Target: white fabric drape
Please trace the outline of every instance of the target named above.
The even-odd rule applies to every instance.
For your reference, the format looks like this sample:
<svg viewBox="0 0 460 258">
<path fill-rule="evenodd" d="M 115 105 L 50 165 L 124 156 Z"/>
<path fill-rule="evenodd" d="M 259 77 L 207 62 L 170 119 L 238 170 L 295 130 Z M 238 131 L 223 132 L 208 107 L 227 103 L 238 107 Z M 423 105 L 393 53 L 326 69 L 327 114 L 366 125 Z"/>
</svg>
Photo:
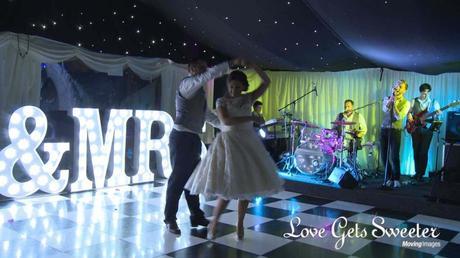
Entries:
<svg viewBox="0 0 460 258">
<path fill-rule="evenodd" d="M 395 80 L 404 79 L 409 83 L 409 89 L 406 95 L 412 98 L 419 95 L 419 86 L 423 83 L 429 83 L 432 87 L 431 97 L 435 99 L 440 103 L 441 107 L 460 99 L 460 73 L 447 73 L 435 76 L 409 72 L 393 71 L 385 70 L 385 75 L 383 81 L 384 85 L 391 85 Z M 413 157 L 413 149 L 411 145 L 411 136 L 406 132 L 403 136 L 403 142 L 404 144 L 401 151 L 401 171 L 408 173 L 413 174 L 414 168 Z M 434 171 L 435 169 L 437 135 L 434 133 L 429 152 L 427 171 Z M 446 126 L 447 112 L 460 109 L 457 107 L 456 107 L 444 111 L 442 118 L 443 122 L 440 132 L 440 139 L 444 138 Z M 441 149 L 439 149 L 438 164 L 438 168 L 439 170 L 443 160 Z M 384 93 L 389 94 L 390 90 L 386 87 L 388 90 Z"/>
<path fill-rule="evenodd" d="M 313 93 L 298 101 L 295 106 L 285 110 L 293 113 L 294 118 L 308 121 L 326 128 L 331 128 L 330 122 L 334 120 L 337 114 L 343 110 L 343 102 L 347 99 L 355 100 L 355 108 L 375 101 L 379 101 L 385 96 L 390 94 L 391 86 L 395 80 L 405 79 L 410 86 L 405 96 L 409 99 L 419 95 L 418 86 L 425 82 L 430 83 L 433 89 L 432 96 L 443 106 L 455 100 L 460 98 L 460 73 L 448 73 L 435 76 L 419 74 L 412 72 L 402 72 L 384 69 L 380 82 L 381 70 L 377 69 L 363 69 L 339 72 L 267 72 L 272 82 L 269 89 L 262 97 L 264 115 L 265 119 L 281 117 L 278 109 L 312 89 L 315 82 L 318 88 L 318 97 Z M 382 119 L 381 102 L 358 111 L 365 117 L 368 127 L 368 132 L 365 140 L 374 142 L 379 140 L 380 127 Z M 401 156 L 402 174 L 414 174 L 411 139 L 409 134 L 405 133 L 403 135 Z M 366 150 L 360 153 L 361 164 L 365 167 L 375 168 L 377 159 L 377 150 L 372 156 L 368 156 Z M 434 171 L 436 150 L 435 136 L 433 140 L 429 154 L 430 159 L 427 171 Z M 248 76 L 252 88 L 258 85 L 260 79 L 253 73 L 248 71 Z M 445 116 L 441 134 L 441 139 L 445 134 Z M 440 153 L 439 164 L 443 158 Z"/>
<path fill-rule="evenodd" d="M 161 77 L 162 109 L 174 116 L 174 95 L 179 82 L 187 73 L 185 66 L 173 63 L 169 59 L 123 56 L 91 52 L 85 49 L 37 36 L 31 36 L 9 32 L 0 32 L 0 105 L 1 115 L 0 128 L 5 128 L 7 116 L 17 108 L 24 105 L 39 105 L 40 101 L 41 73 L 40 63 L 59 63 L 74 58 L 80 59 L 86 65 L 97 72 L 104 72 L 110 75 L 123 75 L 123 70 L 128 67 L 140 77 L 145 80 Z"/>
<path fill-rule="evenodd" d="M 85 65 L 98 72 L 122 76 L 124 69 L 129 68 L 143 80 L 150 80 L 161 77 L 161 104 L 162 110 L 167 112 L 174 117 L 175 113 L 174 101 L 176 89 L 182 79 L 187 73 L 186 66 L 173 63 L 167 59 L 124 56 L 96 53 L 85 49 L 37 36 L 31 36 L 9 32 L 0 32 L 0 128 L 7 128 L 9 115 L 20 106 L 29 105 L 40 106 L 41 74 L 41 63 L 53 64 L 62 62 L 74 58 L 80 59 Z"/>
<path fill-rule="evenodd" d="M 8 128 L 6 119 L 13 110 L 24 105 L 40 105 L 41 63 L 59 63 L 76 57 L 93 70 L 114 75 L 122 75 L 124 69 L 128 67 L 140 77 L 145 80 L 161 77 L 162 109 L 174 116 L 174 96 L 180 81 L 187 73 L 185 66 L 173 63 L 169 59 L 134 57 L 96 53 L 78 47 L 36 36 L 30 36 L 8 32 L 0 32 L 0 128 Z M 394 71 L 385 69 L 380 82 L 380 69 L 361 69 L 352 71 L 334 72 L 268 72 L 273 84 L 262 98 L 264 103 L 263 110 L 266 119 L 280 116 L 277 110 L 291 101 L 312 89 L 312 84 L 317 83 L 319 97 L 313 93 L 298 102 L 295 107 L 286 110 L 293 111 L 295 118 L 308 121 L 329 128 L 336 115 L 343 110 L 343 101 L 349 98 L 355 100 L 355 107 L 379 100 L 390 93 L 390 87 L 395 80 L 404 79 L 410 84 L 406 97 L 411 98 L 418 95 L 418 86 L 426 81 L 433 86 L 432 96 L 443 106 L 460 97 L 460 73 L 450 73 L 433 76 L 409 72 Z M 380 103 L 359 111 L 365 116 L 368 126 L 367 141 L 378 141 L 382 113 Z M 404 133 L 401 156 L 403 174 L 413 174 L 413 161 L 410 135 Z M 434 159 L 436 152 L 434 136 L 430 151 L 430 161 L 428 165 L 428 171 L 434 170 Z M 376 160 L 376 153 L 370 157 L 365 156 L 363 151 L 360 158 L 364 166 Z M 252 88 L 258 84 L 258 78 L 252 73 L 248 73 Z M 446 115 L 440 138 L 444 137 Z"/>
</svg>

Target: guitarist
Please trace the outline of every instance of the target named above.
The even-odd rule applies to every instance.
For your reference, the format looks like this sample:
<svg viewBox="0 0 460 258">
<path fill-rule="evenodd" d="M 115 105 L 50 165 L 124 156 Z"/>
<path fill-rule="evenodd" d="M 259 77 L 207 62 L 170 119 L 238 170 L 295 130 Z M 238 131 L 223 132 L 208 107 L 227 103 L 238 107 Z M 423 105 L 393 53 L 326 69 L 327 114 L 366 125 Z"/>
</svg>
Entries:
<svg viewBox="0 0 460 258">
<path fill-rule="evenodd" d="M 427 165 L 428 157 L 428 152 L 432 137 L 433 131 L 427 127 L 426 123 L 424 123 L 420 126 L 417 126 L 415 130 L 411 135 L 414 155 L 415 169 L 415 175 L 413 178 L 418 181 L 421 181 L 423 176 L 424 176 Z M 420 124 L 420 122 L 426 122 L 424 121 L 414 121 L 420 118 L 417 115 L 421 115 L 424 111 L 429 112 L 437 110 L 437 115 L 441 114 L 439 103 L 435 100 L 430 97 L 431 85 L 427 83 L 422 83 L 419 88 L 420 96 L 413 99 L 411 103 L 411 108 L 408 115 L 408 121 L 411 123 Z M 437 120 L 436 116 L 434 119 Z"/>
</svg>

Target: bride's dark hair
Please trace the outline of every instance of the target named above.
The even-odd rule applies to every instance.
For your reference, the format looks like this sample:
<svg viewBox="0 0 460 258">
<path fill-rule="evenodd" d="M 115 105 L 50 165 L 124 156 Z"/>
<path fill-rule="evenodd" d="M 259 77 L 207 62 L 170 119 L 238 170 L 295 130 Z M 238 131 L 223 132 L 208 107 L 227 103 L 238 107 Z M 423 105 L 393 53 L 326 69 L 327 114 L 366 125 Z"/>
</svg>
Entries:
<svg viewBox="0 0 460 258">
<path fill-rule="evenodd" d="M 245 88 L 242 90 L 246 92 L 249 86 L 249 85 L 246 74 L 239 70 L 235 70 L 230 73 L 227 78 L 227 83 L 231 81 L 238 81 L 242 83 Z"/>
</svg>

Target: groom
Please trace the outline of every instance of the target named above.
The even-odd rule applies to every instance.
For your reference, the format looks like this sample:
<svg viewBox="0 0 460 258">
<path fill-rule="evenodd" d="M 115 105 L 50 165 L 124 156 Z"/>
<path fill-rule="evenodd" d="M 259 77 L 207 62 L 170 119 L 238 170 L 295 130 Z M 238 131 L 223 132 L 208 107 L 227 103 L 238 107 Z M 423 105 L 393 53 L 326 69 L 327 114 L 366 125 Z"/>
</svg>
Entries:
<svg viewBox="0 0 460 258">
<path fill-rule="evenodd" d="M 244 65 L 243 59 L 235 59 L 230 61 L 208 68 L 206 61 L 200 60 L 195 60 L 188 65 L 188 71 L 190 75 L 183 79 L 180 84 L 176 94 L 176 118 L 173 130 L 170 135 L 170 152 L 171 162 L 173 169 L 168 181 L 165 210 L 164 213 L 165 217 L 164 221 L 169 232 L 179 235 L 181 232 L 176 221 L 176 214 L 178 210 L 178 205 L 181 194 L 184 193 L 190 212 L 190 221 L 192 227 L 200 226 L 207 226 L 210 222 L 204 217 L 204 213 L 200 208 L 199 195 L 190 195 L 189 191 L 184 189 L 186 183 L 200 161 L 201 147 L 201 141 L 199 137 L 205 121 L 209 122 L 216 127 L 220 124 L 216 115 L 208 110 L 206 100 L 204 88 L 207 82 L 211 80 L 227 74 L 232 66 Z"/>
</svg>

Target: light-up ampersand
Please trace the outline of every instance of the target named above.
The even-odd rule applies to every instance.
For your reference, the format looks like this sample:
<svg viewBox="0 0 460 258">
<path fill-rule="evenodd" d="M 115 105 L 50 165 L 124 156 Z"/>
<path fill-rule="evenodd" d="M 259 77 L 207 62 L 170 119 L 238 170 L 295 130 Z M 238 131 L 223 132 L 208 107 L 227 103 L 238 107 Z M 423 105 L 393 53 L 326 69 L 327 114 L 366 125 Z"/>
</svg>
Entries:
<svg viewBox="0 0 460 258">
<path fill-rule="evenodd" d="M 64 153 L 69 150 L 69 143 L 45 143 L 42 149 L 50 155 L 48 161 L 44 163 L 36 150 L 43 141 L 47 130 L 47 120 L 45 115 L 39 108 L 32 106 L 25 106 L 16 110 L 10 118 L 8 134 L 11 144 L 0 151 L 0 194 L 9 197 L 18 198 L 27 196 L 32 194 L 39 190 L 49 193 L 59 193 L 66 187 L 69 179 L 69 170 L 59 170 L 59 178 L 52 177 L 61 160 Z M 21 182 L 16 179 L 13 173 L 13 167 L 18 160 L 24 170 L 31 179 L 27 181 Z M 29 133 L 26 128 L 26 119 L 33 119 L 35 122 L 35 128 Z"/>
</svg>

